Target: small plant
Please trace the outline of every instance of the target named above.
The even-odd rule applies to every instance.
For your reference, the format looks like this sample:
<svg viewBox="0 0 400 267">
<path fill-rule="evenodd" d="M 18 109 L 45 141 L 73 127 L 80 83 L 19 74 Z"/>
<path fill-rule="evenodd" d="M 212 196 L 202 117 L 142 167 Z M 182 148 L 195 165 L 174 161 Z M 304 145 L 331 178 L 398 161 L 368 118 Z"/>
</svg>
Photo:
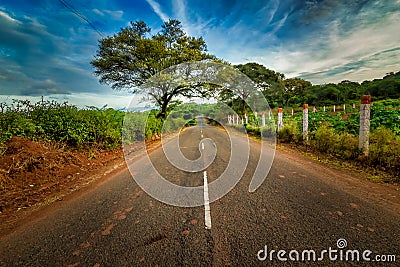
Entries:
<svg viewBox="0 0 400 267">
<path fill-rule="evenodd" d="M 299 130 L 294 123 L 290 123 L 292 124 L 286 124 L 282 129 L 278 131 L 277 135 L 280 142 L 289 143 L 299 143 L 301 139 L 301 134 Z"/>
<path fill-rule="evenodd" d="M 321 152 L 324 152 L 331 153 L 335 151 L 335 147 L 338 142 L 338 136 L 334 131 L 328 124 L 324 124 L 316 130 L 314 135 L 314 139 L 312 143 L 317 150 Z"/>
</svg>

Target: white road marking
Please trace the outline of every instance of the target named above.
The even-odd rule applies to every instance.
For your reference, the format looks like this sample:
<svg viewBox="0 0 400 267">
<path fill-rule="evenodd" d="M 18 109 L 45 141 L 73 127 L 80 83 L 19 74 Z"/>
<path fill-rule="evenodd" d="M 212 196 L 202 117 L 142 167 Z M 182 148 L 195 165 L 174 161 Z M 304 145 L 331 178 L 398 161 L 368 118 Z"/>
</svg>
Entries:
<svg viewBox="0 0 400 267">
<path fill-rule="evenodd" d="M 207 172 L 205 171 L 203 172 L 204 180 L 204 199 L 205 217 L 205 228 L 207 229 L 211 229 L 211 217 L 210 213 L 209 196 L 208 189 Z"/>
<path fill-rule="evenodd" d="M 201 138 L 203 138 L 203 134 L 201 134 Z"/>
</svg>

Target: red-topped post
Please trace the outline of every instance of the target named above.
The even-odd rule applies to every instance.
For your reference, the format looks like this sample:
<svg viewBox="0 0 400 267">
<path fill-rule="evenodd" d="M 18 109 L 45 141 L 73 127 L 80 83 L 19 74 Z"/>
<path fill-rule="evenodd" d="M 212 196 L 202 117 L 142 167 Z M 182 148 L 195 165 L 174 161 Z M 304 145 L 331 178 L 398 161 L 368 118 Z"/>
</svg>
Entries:
<svg viewBox="0 0 400 267">
<path fill-rule="evenodd" d="M 364 156 L 368 156 L 369 152 L 369 144 L 370 122 L 370 112 L 371 96 L 369 95 L 364 95 L 361 97 L 360 114 L 360 120 L 359 141 L 359 147 L 360 151 Z"/>
<path fill-rule="evenodd" d="M 282 108 L 278 108 L 278 131 L 282 129 L 283 127 L 283 121 L 282 112 Z"/>
</svg>

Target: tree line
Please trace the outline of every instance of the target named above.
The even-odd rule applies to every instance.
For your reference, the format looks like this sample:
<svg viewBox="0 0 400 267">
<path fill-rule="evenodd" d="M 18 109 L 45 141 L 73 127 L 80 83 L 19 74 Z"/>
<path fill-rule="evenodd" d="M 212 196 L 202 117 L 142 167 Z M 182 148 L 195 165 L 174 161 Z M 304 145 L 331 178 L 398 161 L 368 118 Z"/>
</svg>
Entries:
<svg viewBox="0 0 400 267">
<path fill-rule="evenodd" d="M 99 47 L 96 55 L 91 63 L 95 70 L 95 74 L 100 77 L 100 82 L 110 85 L 117 90 L 124 89 L 131 90 L 133 94 L 139 94 L 152 101 L 159 109 L 158 117 L 162 119 L 166 118 L 169 109 L 177 103 L 181 97 L 214 97 L 230 106 L 239 114 L 245 113 L 248 108 L 241 97 L 236 95 L 229 89 L 210 84 L 198 83 L 187 83 L 183 82 L 177 85 L 169 80 L 168 75 L 162 76 L 159 74 L 164 70 L 185 62 L 196 61 L 210 61 L 230 65 L 230 64 L 207 52 L 207 46 L 203 38 L 191 37 L 183 30 L 180 20 L 170 20 L 163 23 L 159 32 L 153 33 L 150 27 L 143 21 L 131 22 L 129 26 L 121 29 L 118 33 L 99 40 Z M 363 94 L 370 94 L 374 100 L 400 97 L 400 72 L 387 74 L 384 78 L 360 83 L 347 80 L 337 83 L 314 85 L 310 82 L 300 78 L 286 78 L 284 74 L 269 69 L 261 64 L 252 62 L 233 66 L 234 68 L 247 75 L 255 84 L 258 91 L 262 92 L 271 107 L 297 107 L 305 103 L 318 106 L 325 105 L 340 104 L 358 101 Z M 149 78 L 160 75 L 151 85 L 143 86 Z M 184 72 L 189 70 L 178 70 Z"/>
</svg>

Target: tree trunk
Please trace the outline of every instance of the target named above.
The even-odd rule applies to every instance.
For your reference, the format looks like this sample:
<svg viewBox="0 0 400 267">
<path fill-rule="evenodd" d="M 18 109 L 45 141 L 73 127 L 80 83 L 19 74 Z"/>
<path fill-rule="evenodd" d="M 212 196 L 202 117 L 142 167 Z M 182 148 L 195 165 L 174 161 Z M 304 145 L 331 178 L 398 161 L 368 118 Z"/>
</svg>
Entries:
<svg viewBox="0 0 400 267">
<path fill-rule="evenodd" d="M 161 111 L 157 114 L 157 118 L 166 119 L 167 115 L 167 113 L 168 103 L 169 103 L 168 99 L 164 99 L 161 106 Z"/>
</svg>

